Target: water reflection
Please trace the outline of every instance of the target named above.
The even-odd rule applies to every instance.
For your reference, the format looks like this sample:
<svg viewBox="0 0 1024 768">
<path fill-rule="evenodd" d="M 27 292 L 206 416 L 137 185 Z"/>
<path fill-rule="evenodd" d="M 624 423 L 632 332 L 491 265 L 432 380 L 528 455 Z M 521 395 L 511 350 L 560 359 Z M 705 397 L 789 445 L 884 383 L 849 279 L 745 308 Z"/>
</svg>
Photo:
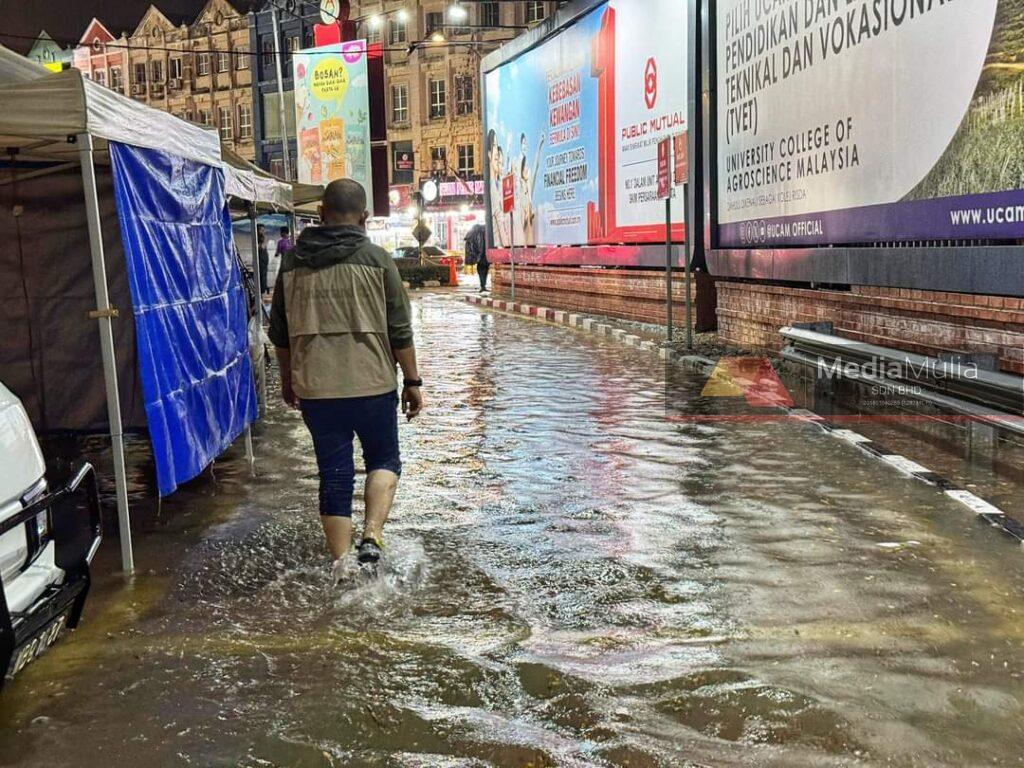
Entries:
<svg viewBox="0 0 1024 768">
<path fill-rule="evenodd" d="M 330 589 L 315 511 L 315 463 L 299 417 L 276 406 L 257 436 L 260 478 L 251 482 L 240 451 L 166 502 L 140 532 L 138 557 L 144 571 L 130 586 L 111 576 L 100 580 L 83 629 L 45 658 L 0 699 L 4 760 L 21 765 L 73 766 L 146 765 L 414 766 L 943 765 L 1019 764 L 1023 748 L 1020 555 L 932 489 L 880 471 L 876 463 L 810 426 L 789 421 L 683 422 L 665 419 L 664 370 L 650 356 L 545 325 L 492 315 L 436 295 L 414 305 L 431 408 L 424 420 L 402 427 L 406 470 L 388 540 L 391 568 L 380 581 Z M 703 381 L 683 381 L 679 393 L 692 412 L 734 414 L 744 407 L 729 399 L 698 398 Z M 117 548 L 109 543 L 103 556 L 112 567 Z"/>
</svg>

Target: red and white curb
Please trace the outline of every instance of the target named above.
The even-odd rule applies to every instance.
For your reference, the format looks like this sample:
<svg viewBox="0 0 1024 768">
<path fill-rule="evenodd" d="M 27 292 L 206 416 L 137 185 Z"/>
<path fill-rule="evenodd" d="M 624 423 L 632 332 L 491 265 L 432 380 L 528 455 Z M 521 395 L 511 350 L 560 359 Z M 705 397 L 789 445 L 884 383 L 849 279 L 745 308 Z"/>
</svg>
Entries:
<svg viewBox="0 0 1024 768">
<path fill-rule="evenodd" d="M 805 409 L 781 407 L 792 417 L 815 425 L 824 431 L 850 444 L 903 474 L 939 489 L 948 497 L 972 512 L 979 521 L 991 525 L 1024 546 L 1024 524 L 994 505 L 948 479 L 905 457 L 894 453 L 871 439 L 852 430 L 837 426 L 826 418 Z M 474 305 L 534 318 L 609 337 L 629 346 L 658 353 L 660 358 L 682 364 L 689 368 L 704 372 L 712 370 L 716 364 L 713 360 L 694 355 L 681 355 L 675 351 L 590 317 L 585 317 L 579 314 L 516 302 L 473 295 L 465 298 L 467 302 Z"/>
</svg>

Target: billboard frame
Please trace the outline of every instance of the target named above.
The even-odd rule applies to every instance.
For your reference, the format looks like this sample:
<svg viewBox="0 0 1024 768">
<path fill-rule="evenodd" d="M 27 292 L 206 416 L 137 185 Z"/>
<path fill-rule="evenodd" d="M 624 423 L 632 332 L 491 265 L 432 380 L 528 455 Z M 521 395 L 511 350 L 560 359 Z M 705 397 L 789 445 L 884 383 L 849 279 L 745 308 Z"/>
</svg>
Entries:
<svg viewBox="0 0 1024 768">
<path fill-rule="evenodd" d="M 702 188 L 704 139 L 701 118 L 701 62 L 697 56 L 690 55 L 686 64 L 688 92 L 687 97 L 687 118 L 689 169 L 686 220 L 690 224 L 684 240 L 672 240 L 676 251 L 675 266 L 681 269 L 685 264 L 686 242 L 688 240 L 693 269 L 706 269 L 703 230 L 700 224 L 704 219 L 704 197 L 697 192 Z M 537 25 L 483 57 L 480 62 L 481 146 L 486 151 L 487 123 L 487 102 L 486 75 L 544 43 L 608 0 L 574 0 Z M 664 266 L 665 243 L 659 243 L 556 246 L 516 247 L 516 261 L 529 264 L 532 250 L 539 255 L 552 250 L 563 250 L 567 253 L 618 249 L 625 244 L 638 250 L 638 263 L 629 266 Z M 702 0 L 680 0 L 686 3 L 690 25 L 686 32 L 690 52 L 701 51 L 702 25 L 693 21 L 698 19 Z M 491 217 L 491 190 L 490 169 L 484 164 L 486 224 L 488 247 L 495 248 Z M 600 257 L 579 266 L 599 266 L 605 263 Z M 492 260 L 502 262 L 500 257 Z"/>
<path fill-rule="evenodd" d="M 719 246 L 717 234 L 718 221 L 717 132 L 716 3 L 712 0 L 698 0 L 700 7 L 700 26 L 703 43 L 700 50 L 701 122 L 703 129 L 703 239 L 707 264 L 712 276 L 829 285 L 857 285 L 966 293 L 1024 296 L 1024 246 L 974 241 L 936 241 L 832 246 L 782 247 L 758 249 L 724 248 Z"/>
</svg>

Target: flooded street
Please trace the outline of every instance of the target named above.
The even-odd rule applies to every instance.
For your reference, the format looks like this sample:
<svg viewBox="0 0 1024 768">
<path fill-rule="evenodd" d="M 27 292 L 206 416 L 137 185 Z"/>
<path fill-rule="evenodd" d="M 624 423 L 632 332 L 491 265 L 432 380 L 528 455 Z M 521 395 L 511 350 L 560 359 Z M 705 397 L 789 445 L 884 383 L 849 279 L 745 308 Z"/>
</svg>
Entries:
<svg viewBox="0 0 1024 768">
<path fill-rule="evenodd" d="M 82 627 L 27 670 L 0 698 L 0 764 L 24 766 L 466 766 L 976 766 L 1024 764 L 1024 554 L 937 490 L 899 475 L 835 437 L 796 420 L 706 419 L 754 412 L 739 398 L 701 398 L 702 376 L 683 384 L 681 409 L 702 419 L 666 419 L 665 370 L 655 356 L 553 326 L 480 310 L 451 295 L 427 295 L 413 302 L 428 412 L 402 429 L 404 476 L 386 536 L 388 567 L 380 579 L 332 590 L 316 510 L 317 476 L 310 440 L 300 418 L 276 401 L 257 435 L 259 480 L 251 481 L 241 450 L 163 503 L 158 524 L 138 536 L 139 574 L 130 585 L 111 572 L 118 544 L 109 538 Z"/>
</svg>

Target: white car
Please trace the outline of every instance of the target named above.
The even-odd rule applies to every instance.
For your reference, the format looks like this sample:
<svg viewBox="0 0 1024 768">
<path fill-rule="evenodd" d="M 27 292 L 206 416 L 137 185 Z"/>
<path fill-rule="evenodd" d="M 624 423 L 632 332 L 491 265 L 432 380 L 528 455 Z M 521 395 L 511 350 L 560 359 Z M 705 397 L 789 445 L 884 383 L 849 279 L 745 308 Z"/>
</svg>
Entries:
<svg viewBox="0 0 1024 768">
<path fill-rule="evenodd" d="M 47 485 L 45 462 L 33 429 L 21 401 L 0 382 L 0 579 L 0 686 L 53 644 L 65 629 L 77 626 L 90 584 L 89 566 L 101 540 L 100 507 L 94 469 L 84 463 L 64 486 L 53 492 Z"/>
</svg>

